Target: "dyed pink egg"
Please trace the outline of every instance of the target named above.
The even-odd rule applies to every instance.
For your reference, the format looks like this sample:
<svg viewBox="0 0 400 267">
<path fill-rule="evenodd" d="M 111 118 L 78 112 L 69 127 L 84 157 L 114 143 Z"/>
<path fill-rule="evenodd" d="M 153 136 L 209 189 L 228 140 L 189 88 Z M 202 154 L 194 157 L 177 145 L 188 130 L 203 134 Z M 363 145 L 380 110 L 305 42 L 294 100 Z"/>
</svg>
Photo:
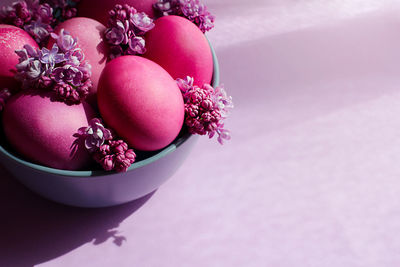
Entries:
<svg viewBox="0 0 400 267">
<path fill-rule="evenodd" d="M 33 91 L 23 91 L 10 98 L 5 107 L 3 115 L 3 128 L 8 142 L 15 150 L 28 160 L 43 165 L 59 169 L 72 170 L 79 170 L 88 167 L 91 160 L 89 155 L 82 142 L 77 142 L 74 135 L 80 127 L 87 126 L 90 119 L 94 117 L 94 112 L 88 104 L 68 105 L 62 102 L 54 101 L 52 97 L 52 92 L 40 93 Z"/>
<path fill-rule="evenodd" d="M 94 104 L 96 100 L 96 95 L 100 75 L 106 63 L 108 54 L 108 45 L 103 41 L 102 34 L 106 27 L 99 22 L 89 18 L 77 17 L 65 21 L 56 27 L 55 31 L 58 35 L 63 28 L 67 31 L 74 37 L 78 39 L 78 46 L 81 48 L 85 55 L 85 59 L 89 62 L 92 67 L 92 74 L 91 79 L 93 83 L 88 99 L 91 104 Z M 52 47 L 55 39 L 51 39 L 48 44 L 48 48 Z"/>
<path fill-rule="evenodd" d="M 157 64 L 147 59 L 136 56 L 122 56 L 111 61 L 107 64 L 101 76 L 98 91 L 98 103 L 100 112 L 104 120 L 109 127 L 115 130 L 118 135 L 127 141 L 130 146 L 138 150 L 151 151 L 157 150 L 166 146 L 176 138 L 182 128 L 184 116 L 184 105 L 182 95 L 176 83 L 168 73 L 161 67 Z"/>
<path fill-rule="evenodd" d="M 154 28 L 146 34 L 146 47 L 147 51 L 144 56 L 162 66 L 175 79 L 190 76 L 194 78 L 194 84 L 201 86 L 205 83 L 210 83 L 212 78 L 213 70 L 213 64 L 212 53 L 208 42 L 205 36 L 196 25 L 185 18 L 174 16 L 167 16 L 156 20 Z"/>
<path fill-rule="evenodd" d="M 13 78 L 15 74 L 16 70 L 15 65 L 18 64 L 18 57 L 14 50 L 22 49 L 25 44 L 28 44 L 35 48 L 38 48 L 38 44 L 34 40 L 28 33 L 21 29 L 14 26 L 8 25 L 0 24 L 0 84 L 0 88 L 9 88 L 10 90 L 14 90 L 18 89 L 18 82 Z"/>
<path fill-rule="evenodd" d="M 152 6 L 158 0 L 100 0 L 95 3 L 90 0 L 81 0 L 78 6 L 78 15 L 83 17 L 87 17 L 95 19 L 99 21 L 105 25 L 107 25 L 108 18 L 108 14 L 109 10 L 113 9 L 116 4 L 122 5 L 127 4 L 135 8 L 139 12 L 144 12 L 153 19 L 154 13 Z"/>
</svg>

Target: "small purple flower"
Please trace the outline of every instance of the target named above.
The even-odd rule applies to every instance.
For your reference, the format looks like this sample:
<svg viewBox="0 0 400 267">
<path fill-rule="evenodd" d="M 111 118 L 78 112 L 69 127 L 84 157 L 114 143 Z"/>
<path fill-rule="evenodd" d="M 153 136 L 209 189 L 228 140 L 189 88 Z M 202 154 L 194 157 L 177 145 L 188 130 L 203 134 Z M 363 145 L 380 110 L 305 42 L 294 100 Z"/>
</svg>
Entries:
<svg viewBox="0 0 400 267">
<path fill-rule="evenodd" d="M 100 148 L 105 142 L 106 140 L 110 140 L 112 139 L 112 135 L 110 130 L 106 129 L 102 122 L 99 118 L 94 118 L 89 122 L 89 126 L 78 129 L 78 136 L 85 138 L 85 146 L 90 152 L 94 152 L 95 150 Z"/>
<path fill-rule="evenodd" d="M 23 27 L 25 31 L 29 33 L 35 40 L 35 41 L 41 45 L 48 41 L 47 40 L 52 30 L 51 26 L 45 23 L 43 23 L 39 20 L 35 21 L 32 21 L 28 24 Z"/>
<path fill-rule="evenodd" d="M 28 79 L 34 80 L 38 79 L 42 75 L 43 71 L 42 63 L 38 60 L 34 60 L 29 63 L 25 72 Z"/>
<path fill-rule="evenodd" d="M 105 37 L 108 41 L 109 44 L 114 45 L 119 45 L 124 42 L 125 38 L 126 40 L 126 34 L 125 36 L 126 31 L 124 26 L 122 22 L 118 21 L 115 27 L 109 28 L 105 31 Z"/>
<path fill-rule="evenodd" d="M 57 95 L 59 99 L 68 104 L 75 104 L 79 103 L 88 96 L 89 92 L 89 90 L 92 86 L 92 83 L 90 79 L 88 79 L 81 85 L 77 87 L 72 86 L 72 85 L 61 82 L 60 83 L 56 83 L 52 86 L 53 90 Z"/>
<path fill-rule="evenodd" d="M 52 72 L 54 79 L 57 83 L 63 83 L 70 84 L 74 86 L 80 86 L 83 79 L 83 73 L 76 67 L 72 65 L 63 65 L 65 66 L 55 68 Z"/>
<path fill-rule="evenodd" d="M 2 23 L 8 24 L 12 24 L 18 27 L 23 27 L 24 25 L 25 24 L 30 22 L 32 18 L 32 14 L 29 9 L 27 3 L 24 1 L 17 1 L 19 2 L 15 2 L 10 6 L 4 6 L 1 11 L 0 14 L 0 19 Z"/>
<path fill-rule="evenodd" d="M 144 54 L 146 51 L 145 46 L 145 42 L 144 38 L 140 37 L 134 37 L 129 40 L 129 54 Z"/>
<path fill-rule="evenodd" d="M 61 14 L 63 19 L 63 20 L 67 20 L 71 18 L 76 17 L 77 13 L 77 9 L 73 7 L 67 7 L 63 9 Z"/>
<path fill-rule="evenodd" d="M 42 48 L 40 57 L 40 61 L 45 64 L 47 64 L 53 69 L 55 65 L 65 61 L 65 58 L 63 53 L 59 53 L 59 50 L 57 44 L 53 44 L 53 46 L 51 50 L 48 50 L 46 47 Z"/>
<path fill-rule="evenodd" d="M 127 170 L 136 159 L 136 155 L 133 150 L 129 148 L 127 143 L 120 139 L 116 139 L 112 134 L 111 130 L 107 129 L 99 118 L 94 118 L 89 122 L 89 126 L 79 128 L 74 137 L 85 140 L 84 141 L 86 149 L 91 153 L 94 160 L 102 166 L 104 170 L 109 171 L 114 170 L 118 172 L 123 172 Z"/>
<path fill-rule="evenodd" d="M 74 65 L 75 66 L 79 66 L 84 59 L 84 55 L 82 50 L 79 48 L 75 48 L 75 49 L 67 51 L 66 51 L 64 56 L 65 58 L 66 64 Z"/>
<path fill-rule="evenodd" d="M 46 4 L 39 5 L 34 15 L 37 20 L 39 20 L 46 24 L 50 25 L 51 24 L 54 22 L 53 14 L 53 10 L 51 6 L 50 5 L 46 3 Z"/>
<path fill-rule="evenodd" d="M 74 50 L 77 45 L 77 39 L 72 37 L 68 32 L 63 29 L 62 28 L 59 35 L 53 33 L 52 32 L 51 37 L 57 41 L 57 44 L 61 51 L 65 53 L 66 52 L 73 50 Z"/>
<path fill-rule="evenodd" d="M 38 0 L 28 0 L 24 1 L 19 1 L 15 2 L 10 6 L 3 7 L 0 12 L 0 23 L 11 24 L 21 28 L 28 32 L 35 40 L 37 42 L 42 46 L 46 43 L 50 32 L 52 32 L 54 24 L 53 11 L 52 7 L 48 4 L 40 4 Z"/>
<path fill-rule="evenodd" d="M 109 16 L 110 18 L 108 22 L 109 23 L 108 26 L 112 26 L 113 24 L 111 23 L 118 21 L 122 21 L 129 20 L 130 17 L 138 11 L 134 8 L 126 4 L 122 5 L 118 4 L 116 4 L 113 9 L 109 11 Z"/>
<path fill-rule="evenodd" d="M 116 4 L 113 9 L 109 11 L 109 19 L 107 25 L 108 27 L 105 32 L 105 38 L 110 47 L 110 59 L 118 57 L 122 55 L 131 55 L 144 54 L 146 51 L 145 46 L 145 42 L 143 37 L 147 31 L 151 30 L 154 26 L 153 20 L 144 13 L 138 13 L 135 8 L 128 5 L 122 5 Z"/>
<path fill-rule="evenodd" d="M 156 13 L 159 16 L 157 17 L 172 15 L 179 15 L 179 13 L 181 13 L 180 9 L 180 5 L 179 0 L 157 0 L 159 1 L 153 4 L 153 8 Z"/>
<path fill-rule="evenodd" d="M 115 156 L 115 160 L 114 167 L 117 172 L 126 172 L 127 170 L 135 160 L 136 159 L 136 155 L 132 149 L 128 149 L 130 150 L 126 150 L 125 152 L 119 153 Z"/>
<path fill-rule="evenodd" d="M 218 136 L 218 142 L 223 144 L 224 140 L 230 140 L 230 132 L 224 128 L 223 120 L 227 117 L 229 111 L 233 106 L 232 98 L 227 95 L 225 90 L 222 85 L 214 89 L 211 85 L 206 84 L 201 88 L 193 84 L 193 78 L 187 77 L 184 79 L 177 79 L 177 83 L 183 95 L 185 106 L 185 123 L 188 128 L 190 133 L 195 134 L 204 135 L 208 134 L 209 138 L 212 138 L 216 133 Z"/>
<path fill-rule="evenodd" d="M 146 13 L 143 12 L 134 14 L 133 15 L 131 18 L 131 21 L 135 27 L 141 31 L 142 32 L 146 32 L 154 28 L 155 24 L 154 25 L 153 21 Z"/>
<path fill-rule="evenodd" d="M 214 94 L 212 95 L 212 99 L 214 106 L 214 108 L 222 111 L 222 116 L 226 117 L 228 114 L 230 110 L 234 108 L 234 103 L 233 105 L 232 97 L 227 95 L 227 93 L 225 90 L 223 85 L 216 87 L 215 90 Z"/>
<path fill-rule="evenodd" d="M 16 50 L 15 52 L 19 57 L 19 62 L 16 66 L 16 68 L 18 71 L 22 71 L 26 69 L 30 62 L 39 57 L 39 52 L 29 45 L 24 45 L 24 48 L 20 50 Z"/>
<path fill-rule="evenodd" d="M 83 75 L 83 79 L 85 80 L 90 79 L 90 78 L 92 74 L 91 69 L 91 65 L 86 61 L 84 61 L 84 62 L 80 64 L 77 68 L 78 68 L 80 72 L 81 71 Z"/>
<path fill-rule="evenodd" d="M 194 79 L 192 77 L 188 76 L 184 79 L 177 79 L 177 83 L 183 94 L 185 97 L 185 93 L 190 90 L 193 86 Z"/>
</svg>

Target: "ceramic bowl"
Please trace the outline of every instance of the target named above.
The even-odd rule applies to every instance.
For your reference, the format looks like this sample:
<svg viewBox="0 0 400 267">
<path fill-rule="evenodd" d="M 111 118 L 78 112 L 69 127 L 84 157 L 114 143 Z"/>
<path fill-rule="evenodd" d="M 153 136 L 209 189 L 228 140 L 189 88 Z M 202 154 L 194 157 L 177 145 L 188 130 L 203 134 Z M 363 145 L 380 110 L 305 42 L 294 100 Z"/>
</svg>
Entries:
<svg viewBox="0 0 400 267">
<path fill-rule="evenodd" d="M 188 133 L 182 134 L 168 146 L 155 154 L 137 161 L 131 165 L 127 172 L 121 173 L 98 171 L 70 171 L 51 168 L 29 162 L 21 158 L 13 152 L 8 150 L 6 146 L 0 145 L 0 162 L 14 177 L 31 190 L 46 198 L 63 204 L 80 207 L 102 207 L 113 206 L 129 202 L 144 196 L 159 188 L 166 180 L 172 176 L 183 163 L 198 138 Z M 212 85 L 216 87 L 219 83 L 219 67 L 217 58 L 213 49 L 210 44 L 213 56 L 214 69 Z"/>
</svg>

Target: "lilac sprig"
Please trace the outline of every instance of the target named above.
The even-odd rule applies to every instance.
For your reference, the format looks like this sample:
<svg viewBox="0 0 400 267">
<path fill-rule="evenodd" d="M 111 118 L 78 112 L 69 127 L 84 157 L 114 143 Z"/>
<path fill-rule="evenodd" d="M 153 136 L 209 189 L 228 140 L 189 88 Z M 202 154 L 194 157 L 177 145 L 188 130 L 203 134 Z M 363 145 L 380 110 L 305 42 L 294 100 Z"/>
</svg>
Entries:
<svg viewBox="0 0 400 267">
<path fill-rule="evenodd" d="M 89 122 L 89 126 L 79 128 L 77 133 L 73 136 L 84 140 L 86 149 L 91 153 L 94 160 L 102 166 L 104 170 L 109 171 L 125 172 L 136 159 L 136 155 L 133 150 L 128 147 L 127 143 L 120 139 L 117 139 L 115 135 L 108 129 L 107 129 L 99 118 L 94 118 Z"/>
<path fill-rule="evenodd" d="M 213 87 L 208 84 L 204 84 L 201 88 L 193 84 L 193 78 L 188 76 L 186 79 L 177 79 L 177 83 L 183 95 L 185 106 L 185 123 L 191 134 L 208 135 L 210 139 L 217 134 L 219 143 L 223 144 L 225 140 L 231 140 L 230 132 L 224 128 L 223 120 L 228 116 L 229 112 L 233 107 L 232 97 L 228 96 L 223 86 L 219 86 L 214 89 Z"/>
<path fill-rule="evenodd" d="M 139 13 L 136 9 L 128 5 L 121 5 L 117 4 L 113 9 L 109 11 L 109 17 L 105 34 L 105 38 L 110 47 L 110 58 L 112 59 L 124 55 L 141 55 L 146 52 L 144 34 L 155 26 L 152 19 L 143 12 Z"/>
<path fill-rule="evenodd" d="M 157 16 L 159 17 L 171 15 L 176 15 L 184 17 L 188 19 L 198 26 L 200 30 L 204 33 L 212 29 L 214 26 L 215 17 L 208 11 L 206 6 L 198 0 L 159 0 L 152 6 Z"/>
<path fill-rule="evenodd" d="M 19 57 L 19 62 L 16 66 L 17 72 L 16 79 L 22 81 L 22 89 L 33 88 L 51 90 L 55 91 L 59 98 L 69 104 L 79 103 L 86 98 L 89 93 L 92 83 L 90 78 L 91 74 L 91 65 L 86 61 L 82 50 L 77 45 L 77 39 L 72 37 L 68 32 L 62 29 L 59 35 L 52 33 L 51 36 L 56 40 L 51 49 L 44 48 L 40 49 L 34 49 L 31 45 L 26 45 L 20 50 L 16 50 L 16 53 Z"/>
<path fill-rule="evenodd" d="M 4 88 L 0 90 L 0 111 L 1 113 L 4 109 L 5 105 L 7 101 L 11 96 L 11 92 L 6 88 Z"/>
<path fill-rule="evenodd" d="M 53 32 L 53 28 L 55 20 L 53 16 L 53 9 L 50 5 L 46 3 L 42 4 L 37 0 L 29 0 L 25 1 L 17 1 L 9 6 L 4 6 L 0 11 L 0 23 L 15 25 L 16 26 L 23 29 L 31 35 L 40 46 L 43 46 L 47 41 L 49 37 L 51 32 Z"/>
<path fill-rule="evenodd" d="M 93 118 L 89 123 L 89 126 L 85 127 L 82 127 L 78 129 L 77 136 L 85 139 L 85 145 L 86 149 L 90 152 L 94 152 L 100 148 L 107 140 L 112 140 L 113 136 L 110 130 L 106 128 L 105 127 L 102 123 L 101 119 L 97 118 Z"/>
</svg>

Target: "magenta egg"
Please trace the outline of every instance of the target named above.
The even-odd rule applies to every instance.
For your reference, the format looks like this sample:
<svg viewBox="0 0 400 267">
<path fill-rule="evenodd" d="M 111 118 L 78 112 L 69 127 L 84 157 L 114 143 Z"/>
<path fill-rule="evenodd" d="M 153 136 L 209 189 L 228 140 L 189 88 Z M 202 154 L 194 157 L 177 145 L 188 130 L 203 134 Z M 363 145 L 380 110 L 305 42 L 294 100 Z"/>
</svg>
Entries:
<svg viewBox="0 0 400 267">
<path fill-rule="evenodd" d="M 72 170 L 80 170 L 88 167 L 91 161 L 90 156 L 81 141 L 78 142 L 74 135 L 80 127 L 87 126 L 90 119 L 94 117 L 94 112 L 88 104 L 68 105 L 62 102 L 53 101 L 53 92 L 39 93 L 35 91 L 28 90 L 19 93 L 10 98 L 5 107 L 3 114 L 3 128 L 7 140 L 13 149 L 28 160 L 42 165 L 59 169 Z"/>
<path fill-rule="evenodd" d="M 105 25 L 107 25 L 108 15 L 109 10 L 113 9 L 116 4 L 122 5 L 127 4 L 135 8 L 139 12 L 145 12 L 149 17 L 154 17 L 154 12 L 152 6 L 158 0 L 100 0 L 95 3 L 90 0 L 81 0 L 78 6 L 78 15 L 83 17 L 87 17 L 95 19 L 99 21 Z"/>
<path fill-rule="evenodd" d="M 166 146 L 176 138 L 182 128 L 184 116 L 184 105 L 182 95 L 176 83 L 170 75 L 161 67 L 157 64 L 147 59 L 136 56 L 122 56 L 111 61 L 107 64 L 101 76 L 98 91 L 98 104 L 101 115 L 108 126 L 115 130 L 118 135 L 128 142 L 129 145 L 135 149 L 146 151 L 152 151 L 160 149 Z"/>
<path fill-rule="evenodd" d="M 58 35 L 62 28 L 69 32 L 73 37 L 78 39 L 78 45 L 84 53 L 86 59 L 92 67 L 91 71 L 92 73 L 91 79 L 93 83 L 93 86 L 88 97 L 88 102 L 95 105 L 97 88 L 100 75 L 107 61 L 108 53 L 108 45 L 103 41 L 102 34 L 105 29 L 105 26 L 99 22 L 89 18 L 77 17 L 65 21 L 57 26 L 55 31 Z M 55 39 L 51 39 L 48 44 L 48 48 L 51 48 Z"/>
<path fill-rule="evenodd" d="M 213 70 L 213 64 L 212 53 L 208 42 L 205 36 L 195 24 L 185 18 L 174 16 L 167 16 L 156 20 L 154 28 L 146 34 L 146 47 L 147 51 L 144 56 L 162 66 L 175 79 L 190 76 L 194 78 L 194 84 L 201 86 L 205 83 L 210 83 L 212 78 Z"/>
<path fill-rule="evenodd" d="M 28 44 L 35 48 L 38 48 L 38 44 L 34 40 L 28 33 L 21 29 L 14 26 L 8 25 L 0 24 L 0 84 L 0 88 L 8 88 L 11 90 L 18 90 L 18 82 L 14 78 L 16 70 L 15 65 L 18 64 L 18 57 L 14 50 L 22 49 L 25 44 Z"/>
</svg>

